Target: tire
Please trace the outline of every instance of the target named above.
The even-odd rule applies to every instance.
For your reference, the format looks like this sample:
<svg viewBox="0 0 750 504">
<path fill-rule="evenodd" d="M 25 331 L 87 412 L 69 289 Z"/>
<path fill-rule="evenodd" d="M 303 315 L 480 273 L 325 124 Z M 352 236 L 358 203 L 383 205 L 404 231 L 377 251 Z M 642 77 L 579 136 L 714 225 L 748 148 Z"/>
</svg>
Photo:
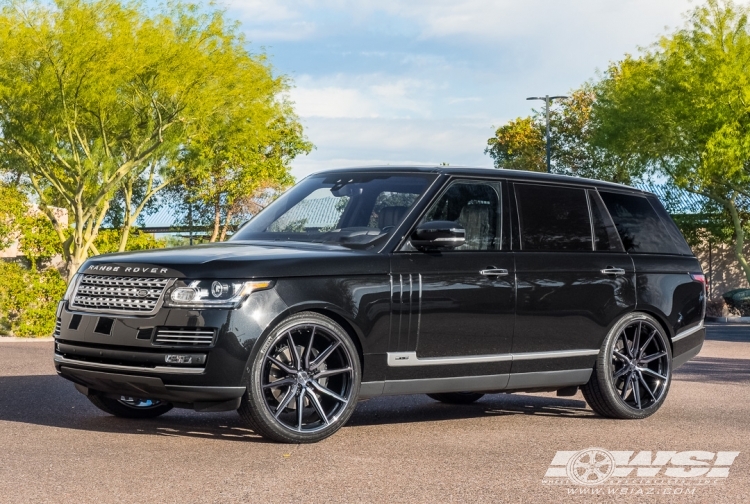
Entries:
<svg viewBox="0 0 750 504">
<path fill-rule="evenodd" d="M 427 396 L 437 401 L 449 404 L 472 404 L 481 398 L 486 394 L 471 392 L 455 392 L 451 393 L 439 393 L 427 394 Z"/>
<path fill-rule="evenodd" d="M 99 395 L 93 394 L 87 396 L 92 404 L 104 412 L 121 418 L 142 419 L 156 418 L 171 410 L 174 406 L 170 403 L 157 400 L 126 398 L 116 399 Z"/>
<path fill-rule="evenodd" d="M 597 413 L 603 417 L 622 419 L 640 419 L 648 417 L 657 411 L 665 400 L 671 383 L 672 357 L 670 342 L 658 321 L 649 315 L 642 313 L 632 313 L 625 316 L 615 324 L 606 337 L 602 346 L 589 382 L 580 388 L 588 405 Z"/>
<path fill-rule="evenodd" d="M 303 312 L 287 318 L 259 342 L 257 351 L 250 359 L 247 388 L 238 411 L 241 417 L 254 432 L 269 440 L 286 443 L 311 443 L 321 441 L 338 431 L 350 418 L 356 406 L 361 379 L 361 366 L 358 352 L 348 333 L 331 319 L 315 312 Z"/>
</svg>

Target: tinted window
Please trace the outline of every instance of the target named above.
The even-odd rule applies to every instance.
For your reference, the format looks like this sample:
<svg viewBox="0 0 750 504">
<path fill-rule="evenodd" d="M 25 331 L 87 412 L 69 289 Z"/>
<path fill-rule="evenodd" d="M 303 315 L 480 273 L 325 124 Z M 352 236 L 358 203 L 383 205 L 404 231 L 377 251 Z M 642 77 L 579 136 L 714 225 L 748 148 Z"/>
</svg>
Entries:
<svg viewBox="0 0 750 504">
<path fill-rule="evenodd" d="M 515 188 L 518 208 L 522 251 L 592 251 L 592 232 L 585 189 L 538 185 L 516 184 Z"/>
<path fill-rule="evenodd" d="M 594 248 L 598 251 L 622 251 L 623 249 L 619 236 L 603 202 L 595 190 L 588 190 L 594 233 Z"/>
<path fill-rule="evenodd" d="M 678 253 L 688 255 L 694 255 L 681 232 L 668 213 L 659 200 L 655 197 L 650 196 L 648 199 L 657 213 L 660 217 L 662 222 L 665 226 L 673 241 Z"/>
<path fill-rule="evenodd" d="M 600 191 L 601 196 L 613 220 L 626 251 L 634 253 L 676 253 L 674 245 L 665 228 L 654 209 L 645 197 L 625 194 Z"/>
<path fill-rule="evenodd" d="M 437 221 L 455 221 L 462 225 L 466 232 L 466 243 L 455 250 L 496 250 L 500 249 L 501 229 L 501 218 L 500 207 L 501 203 L 499 182 L 474 182 L 460 181 L 452 184 L 429 209 L 422 222 Z"/>
</svg>

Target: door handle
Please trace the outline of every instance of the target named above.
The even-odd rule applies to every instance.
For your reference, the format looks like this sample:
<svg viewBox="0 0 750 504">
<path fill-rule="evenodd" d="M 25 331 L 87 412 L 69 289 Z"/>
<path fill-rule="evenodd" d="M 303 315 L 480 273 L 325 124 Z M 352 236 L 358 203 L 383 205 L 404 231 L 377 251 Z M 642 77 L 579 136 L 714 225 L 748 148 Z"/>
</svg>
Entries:
<svg viewBox="0 0 750 504">
<path fill-rule="evenodd" d="M 488 269 L 484 269 L 480 271 L 480 274 L 486 276 L 507 276 L 509 273 L 507 269 L 489 268 Z"/>
<path fill-rule="evenodd" d="M 627 272 L 623 269 L 619 268 L 608 267 L 603 269 L 600 272 L 606 275 L 623 275 Z"/>
</svg>

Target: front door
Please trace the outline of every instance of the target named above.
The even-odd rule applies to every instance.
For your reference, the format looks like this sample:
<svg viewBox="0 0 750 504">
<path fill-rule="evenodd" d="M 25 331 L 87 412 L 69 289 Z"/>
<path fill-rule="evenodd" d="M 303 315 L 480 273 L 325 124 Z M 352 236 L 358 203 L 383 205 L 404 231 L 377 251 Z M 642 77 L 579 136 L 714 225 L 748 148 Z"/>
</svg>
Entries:
<svg viewBox="0 0 750 504">
<path fill-rule="evenodd" d="M 437 220 L 457 221 L 466 229 L 466 243 L 456 249 L 437 251 L 418 251 L 408 244 L 392 257 L 392 319 L 389 361 L 390 379 L 443 376 L 495 375 L 509 372 L 515 308 L 514 254 L 509 251 L 507 212 L 502 212 L 507 200 L 504 182 L 461 179 L 452 182 L 427 212 L 420 222 Z"/>
</svg>

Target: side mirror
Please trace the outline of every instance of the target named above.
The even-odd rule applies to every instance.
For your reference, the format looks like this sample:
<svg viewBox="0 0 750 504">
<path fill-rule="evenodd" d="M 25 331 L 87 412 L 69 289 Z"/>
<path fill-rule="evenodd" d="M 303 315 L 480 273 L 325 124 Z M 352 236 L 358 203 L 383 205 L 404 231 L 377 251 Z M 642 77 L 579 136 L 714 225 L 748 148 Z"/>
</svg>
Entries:
<svg viewBox="0 0 750 504">
<path fill-rule="evenodd" d="M 454 248 L 465 244 L 465 229 L 461 225 L 454 221 L 432 221 L 421 223 L 415 230 L 410 239 L 411 244 L 418 249 L 433 248 Z"/>
</svg>

